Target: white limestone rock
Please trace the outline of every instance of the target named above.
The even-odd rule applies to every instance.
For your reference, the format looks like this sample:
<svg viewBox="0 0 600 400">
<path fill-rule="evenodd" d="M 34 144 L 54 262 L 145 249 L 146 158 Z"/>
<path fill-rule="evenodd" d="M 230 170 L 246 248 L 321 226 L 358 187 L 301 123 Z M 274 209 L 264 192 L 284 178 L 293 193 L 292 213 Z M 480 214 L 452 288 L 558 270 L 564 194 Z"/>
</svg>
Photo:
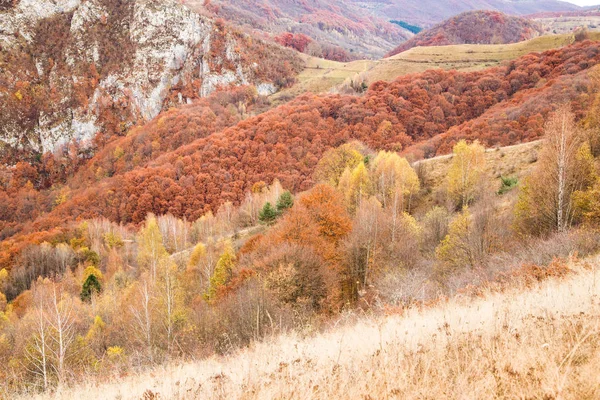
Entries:
<svg viewBox="0 0 600 400">
<path fill-rule="evenodd" d="M 51 113 L 41 114 L 33 132 L 19 132 L 15 125 L 0 126 L 0 139 L 9 145 L 25 142 L 19 139 L 31 134 L 30 145 L 38 151 L 51 151 L 74 139 L 83 143 L 90 142 L 96 134 L 102 130 L 100 116 L 107 107 L 117 107 L 120 115 L 127 115 L 130 123 L 142 123 L 156 117 L 163 109 L 165 100 L 174 84 L 187 84 L 197 79 L 202 81 L 199 96 L 208 96 L 220 86 L 254 84 L 261 95 L 269 95 L 278 91 L 274 84 L 254 79 L 255 67 L 243 65 L 234 37 L 226 37 L 225 51 L 215 59 L 211 59 L 211 37 L 215 28 L 214 21 L 196 13 L 175 0 L 133 0 L 131 17 L 121 26 L 131 48 L 128 58 L 118 70 L 111 70 L 109 74 L 102 72 L 95 91 L 82 107 L 69 108 L 70 101 L 75 95 L 75 87 L 86 77 L 78 75 L 93 63 L 101 70 L 102 49 L 98 39 L 91 29 L 106 23 L 111 14 L 100 0 L 22 0 L 16 8 L 0 14 L 0 44 L 9 47 L 16 44 L 14 33 L 19 31 L 30 43 L 36 39 L 32 35 L 35 25 L 43 19 L 64 12 L 73 12 L 69 29 L 69 45 L 64 51 L 64 58 L 72 76 L 59 75 L 56 70 L 44 71 L 50 63 L 42 59 L 35 61 L 37 77 L 50 76 L 48 84 L 60 89 L 64 99 Z M 219 65 L 218 71 L 211 70 L 211 65 Z M 222 65 L 234 65 L 234 70 L 227 69 Z"/>
</svg>

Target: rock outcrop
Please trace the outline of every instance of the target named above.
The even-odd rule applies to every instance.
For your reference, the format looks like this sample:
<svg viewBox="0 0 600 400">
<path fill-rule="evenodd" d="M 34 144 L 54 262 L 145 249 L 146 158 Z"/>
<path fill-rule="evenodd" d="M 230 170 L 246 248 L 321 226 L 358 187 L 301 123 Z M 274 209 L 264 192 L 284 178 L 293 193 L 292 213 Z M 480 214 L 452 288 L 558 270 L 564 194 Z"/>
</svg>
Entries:
<svg viewBox="0 0 600 400">
<path fill-rule="evenodd" d="M 254 39 L 232 29 L 223 23 L 198 14 L 174 0 L 19 0 L 0 10 L 0 160 L 10 162 L 10 154 L 28 152 L 39 153 L 53 151 L 74 139 L 85 147 L 95 139 L 98 144 L 114 135 L 124 134 L 131 126 L 152 119 L 165 108 L 200 97 L 206 96 L 221 86 L 236 85 L 255 85 L 264 94 L 271 93 L 289 82 L 302 65 L 293 52 Z M 265 62 L 279 64 L 275 68 Z M 279 62 L 277 55 L 287 62 Z"/>
</svg>

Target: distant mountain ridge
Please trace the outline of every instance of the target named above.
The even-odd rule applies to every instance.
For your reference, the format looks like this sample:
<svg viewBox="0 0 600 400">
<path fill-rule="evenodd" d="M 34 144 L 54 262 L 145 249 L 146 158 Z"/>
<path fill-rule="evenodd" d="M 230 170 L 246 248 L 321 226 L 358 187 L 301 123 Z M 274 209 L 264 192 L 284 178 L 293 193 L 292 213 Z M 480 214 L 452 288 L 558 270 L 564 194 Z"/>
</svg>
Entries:
<svg viewBox="0 0 600 400">
<path fill-rule="evenodd" d="M 462 13 L 427 30 L 421 32 L 411 39 L 405 42 L 390 52 L 387 56 L 392 56 L 418 46 L 439 46 L 461 44 L 506 44 L 531 39 L 541 34 L 541 27 L 534 22 L 523 18 L 508 15 L 493 11 L 475 11 Z"/>
<path fill-rule="evenodd" d="M 525 15 L 539 12 L 570 11 L 582 10 L 583 8 L 568 2 L 553 0 L 463 0 L 448 1 L 427 0 L 351 0 L 357 5 L 368 10 L 371 14 L 385 17 L 389 19 L 398 19 L 425 27 L 429 27 L 463 12 L 479 10 L 492 10 L 514 15 Z"/>
<path fill-rule="evenodd" d="M 305 52 L 311 55 L 342 61 L 364 58 L 379 58 L 403 41 L 411 38 L 416 31 L 409 26 L 427 28 L 464 12 L 483 10 L 497 11 L 512 15 L 524 15 L 542 12 L 574 12 L 585 10 L 573 4 L 555 0 L 459 0 L 449 1 L 427 0 L 299 0 L 188 0 L 183 3 L 193 9 L 215 18 L 222 18 L 249 31 L 267 36 L 272 38 L 285 33 L 308 36 L 313 42 L 311 47 Z"/>
<path fill-rule="evenodd" d="M 354 58 L 379 58 L 396 43 L 411 37 L 412 33 L 390 22 L 386 16 L 368 14 L 358 5 L 348 0 L 305 0 L 301 1 L 279 0 L 213 0 L 209 1 L 191 0 L 186 3 L 192 9 L 208 12 L 210 16 L 219 17 L 248 30 L 261 32 L 273 36 L 288 32 L 307 35 L 320 46 L 331 46 L 343 48 Z"/>
</svg>

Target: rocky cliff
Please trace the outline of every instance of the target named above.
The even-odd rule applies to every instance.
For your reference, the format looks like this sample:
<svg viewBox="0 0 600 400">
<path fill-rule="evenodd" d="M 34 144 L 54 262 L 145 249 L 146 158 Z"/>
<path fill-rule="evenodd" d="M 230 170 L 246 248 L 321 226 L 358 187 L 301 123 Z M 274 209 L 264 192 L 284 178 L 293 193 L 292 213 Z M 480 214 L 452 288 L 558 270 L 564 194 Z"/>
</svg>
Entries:
<svg viewBox="0 0 600 400">
<path fill-rule="evenodd" d="M 224 22 L 206 18 L 173 0 L 13 0 L 0 8 L 0 159 L 8 163 L 19 153 L 37 154 L 58 149 L 62 145 L 75 140 L 84 148 L 99 145 L 113 136 L 125 134 L 130 127 L 153 118 L 163 109 L 210 94 L 220 86 L 237 85 L 255 85 L 260 93 L 269 94 L 290 83 L 301 67 L 301 62 L 292 52 L 254 39 L 229 27 Z"/>
</svg>

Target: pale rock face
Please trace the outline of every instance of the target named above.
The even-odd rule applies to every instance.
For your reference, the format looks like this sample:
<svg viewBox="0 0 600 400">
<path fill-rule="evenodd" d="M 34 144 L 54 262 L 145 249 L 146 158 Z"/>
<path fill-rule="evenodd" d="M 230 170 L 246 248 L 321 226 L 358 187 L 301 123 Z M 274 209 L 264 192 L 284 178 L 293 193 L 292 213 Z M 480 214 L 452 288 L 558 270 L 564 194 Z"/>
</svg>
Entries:
<svg viewBox="0 0 600 400">
<path fill-rule="evenodd" d="M 196 47 L 204 38 L 209 36 L 212 29 L 212 23 L 184 7 L 174 5 L 168 2 L 137 1 L 134 7 L 134 17 L 130 27 L 130 36 L 133 42 L 137 44 L 133 65 L 126 79 L 134 94 L 134 101 L 144 119 L 148 120 L 156 116 L 162 108 L 163 102 L 171 86 L 182 78 L 181 74 L 191 60 Z"/>
<path fill-rule="evenodd" d="M 123 29 L 133 48 L 131 59 L 107 76 L 101 76 L 96 89 L 85 107 L 69 108 L 65 97 L 65 107 L 58 107 L 55 112 L 40 115 L 33 133 L 19 132 L 18 128 L 9 126 L 0 127 L 0 140 L 12 146 L 22 135 L 30 135 L 31 147 L 38 151 L 52 151 L 74 139 L 83 144 L 88 143 L 103 129 L 98 119 L 103 109 L 117 105 L 122 110 L 121 114 L 129 116 L 129 123 L 138 123 L 148 121 L 160 113 L 171 88 L 178 83 L 186 84 L 195 79 L 202 79 L 199 96 L 207 96 L 222 85 L 256 84 L 259 93 L 267 95 L 276 92 L 276 86 L 267 82 L 253 82 L 253 69 L 241 66 L 233 38 L 227 37 L 224 57 L 236 68 L 232 70 L 222 68 L 219 72 L 211 71 L 211 65 L 222 64 L 223 59 L 209 60 L 211 45 L 211 34 L 215 28 L 213 21 L 195 13 L 175 0 L 132 0 L 134 4 L 131 18 Z M 54 71 L 50 71 L 51 84 L 71 90 L 79 82 L 78 71 L 93 63 L 98 64 L 101 56 L 98 40 L 88 30 L 105 22 L 110 15 L 99 0 L 22 0 L 17 7 L 0 15 L 0 43 L 9 47 L 15 44 L 14 33 L 19 32 L 30 42 L 34 41 L 33 30 L 36 24 L 43 19 L 65 12 L 73 12 L 69 29 L 70 39 L 64 53 L 66 63 L 73 72 L 71 76 L 55 76 Z M 36 60 L 37 73 L 40 77 L 44 72 L 44 62 Z"/>
<path fill-rule="evenodd" d="M 71 22 L 70 33 L 74 41 L 73 45 L 68 49 L 67 58 L 67 64 L 74 67 L 77 62 L 85 61 L 90 62 L 98 62 L 99 58 L 98 47 L 98 43 L 92 43 L 90 47 L 83 39 L 83 35 L 88 27 L 100 22 L 102 17 L 107 15 L 107 11 L 100 5 L 91 1 L 84 1 L 74 12 Z"/>
<path fill-rule="evenodd" d="M 273 94 L 277 92 L 277 88 L 274 84 L 270 83 L 261 83 L 256 87 L 257 89 L 258 94 L 262 96 L 268 96 Z"/>
<path fill-rule="evenodd" d="M 71 128 L 70 124 L 65 120 L 58 124 L 53 124 L 52 118 L 42 113 L 39 119 L 39 124 L 36 128 L 36 133 L 39 138 L 43 148 L 51 148 L 57 145 L 66 144 L 66 137 L 61 136 L 61 133 L 67 131 Z"/>
<path fill-rule="evenodd" d="M 0 141 L 5 143 L 10 146 L 16 146 L 20 141 L 22 133 L 20 129 L 16 123 L 10 123 L 5 125 L 0 133 Z M 0 102 L 2 99 L 0 97 Z"/>
<path fill-rule="evenodd" d="M 56 14 L 70 12 L 76 9 L 80 4 L 82 0 L 21 0 L 13 12 L 5 13 L 0 13 L 0 41 L 10 44 L 14 43 L 16 33 L 20 33 L 29 43 L 32 39 L 32 28 L 37 21 L 50 17 Z"/>
<path fill-rule="evenodd" d="M 204 77 L 203 83 L 201 89 L 201 96 L 206 96 L 213 92 L 220 86 L 226 86 L 231 84 L 235 82 L 237 78 L 235 74 L 229 70 L 224 73 L 220 74 L 209 74 Z"/>
</svg>

